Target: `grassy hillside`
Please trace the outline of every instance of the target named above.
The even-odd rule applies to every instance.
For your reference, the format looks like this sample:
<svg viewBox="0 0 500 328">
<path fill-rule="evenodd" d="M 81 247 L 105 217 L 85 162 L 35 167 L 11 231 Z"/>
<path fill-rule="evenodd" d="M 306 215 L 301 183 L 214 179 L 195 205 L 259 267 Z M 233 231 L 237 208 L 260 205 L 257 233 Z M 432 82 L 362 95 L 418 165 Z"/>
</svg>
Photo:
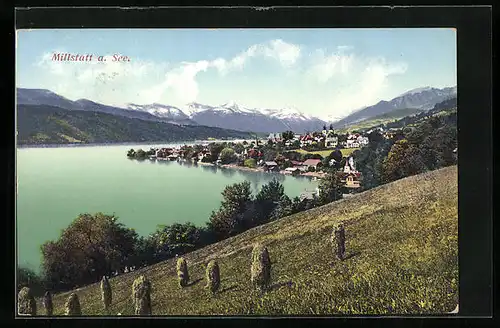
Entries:
<svg viewBox="0 0 500 328">
<path fill-rule="evenodd" d="M 174 259 L 110 279 L 113 290 L 112 314 L 132 315 L 131 288 L 133 280 L 143 274 L 152 281 L 152 315 L 239 315 L 250 314 L 273 315 L 340 314 L 399 314 L 440 313 L 452 311 L 458 303 L 458 207 L 457 167 L 453 166 L 394 182 L 356 195 L 346 199 L 288 217 L 250 230 L 242 234 L 186 255 L 193 285 L 182 289 L 178 286 Z M 272 263 L 272 291 L 261 298 L 251 291 L 250 278 L 250 261 L 251 245 L 255 242 L 264 242 L 268 247 Z M 97 283 L 77 290 L 84 315 L 103 315 L 100 290 Z M 215 297 L 210 298 L 204 288 L 204 265 L 212 258 L 218 259 L 221 270 L 221 293 Z M 332 224 L 343 221 L 346 227 L 346 252 L 349 258 L 342 262 L 335 259 L 329 239 Z M 61 315 L 69 293 L 54 296 L 55 315 Z M 39 302 L 39 310 L 44 311 Z"/>
<path fill-rule="evenodd" d="M 249 133 L 202 126 L 181 126 L 167 123 L 128 118 L 99 112 L 67 110 L 56 107 L 43 105 L 19 105 L 17 114 L 18 136 L 18 144 L 54 144 L 77 143 L 102 143 L 125 142 L 154 142 L 158 141 L 167 142 L 212 138 L 250 138 Z"/>
</svg>

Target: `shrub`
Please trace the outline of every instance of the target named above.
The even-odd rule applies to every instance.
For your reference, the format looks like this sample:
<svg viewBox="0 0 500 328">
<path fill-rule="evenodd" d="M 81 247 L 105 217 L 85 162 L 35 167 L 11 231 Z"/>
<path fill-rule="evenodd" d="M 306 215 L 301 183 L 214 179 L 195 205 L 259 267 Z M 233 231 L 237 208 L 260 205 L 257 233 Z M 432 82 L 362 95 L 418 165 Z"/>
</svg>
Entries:
<svg viewBox="0 0 500 328">
<path fill-rule="evenodd" d="M 102 299 L 104 305 L 104 309 L 107 313 L 108 312 L 112 302 L 112 292 L 110 284 L 106 276 L 103 276 L 100 287 L 101 287 Z"/>
<path fill-rule="evenodd" d="M 30 288 L 28 287 L 23 287 L 20 291 L 18 295 L 18 314 L 21 315 L 26 315 L 35 316 L 37 311 L 36 307 L 36 303 L 34 297 Z"/>
<path fill-rule="evenodd" d="M 271 264 L 267 248 L 258 244 L 254 246 L 252 253 L 251 278 L 252 283 L 255 288 L 263 292 L 268 288 L 270 282 L 271 274 Z"/>
<path fill-rule="evenodd" d="M 151 289 L 151 284 L 149 280 L 143 276 L 139 276 L 133 283 L 132 290 L 134 309 L 136 315 L 151 315 L 152 311 L 151 310 L 151 295 L 150 297 Z"/>
<path fill-rule="evenodd" d="M 66 312 L 65 310 L 65 312 L 67 316 L 79 316 L 83 313 L 81 313 L 81 308 L 78 296 L 76 293 L 72 293 L 69 297 L 65 305 Z"/>
<path fill-rule="evenodd" d="M 244 160 L 244 165 L 245 167 L 254 168 L 257 166 L 256 160 L 252 158 L 251 158 Z"/>
<path fill-rule="evenodd" d="M 331 237 L 331 241 L 333 245 L 334 252 L 337 258 L 341 260 L 345 259 L 345 232 L 344 225 L 342 224 L 338 224 L 333 227 L 333 229 Z"/>
<path fill-rule="evenodd" d="M 179 279 L 179 283 L 180 287 L 186 287 L 189 281 L 189 276 L 188 272 L 187 263 L 185 259 L 181 257 L 177 261 L 177 274 Z"/>
<path fill-rule="evenodd" d="M 208 264 L 206 270 L 206 275 L 207 283 L 206 288 L 208 288 L 212 294 L 216 293 L 220 286 L 220 272 L 219 267 L 217 261 L 213 260 L 211 260 Z"/>
<path fill-rule="evenodd" d="M 48 291 L 47 291 L 44 296 L 43 300 L 43 304 L 46 311 L 47 316 L 52 316 L 53 312 L 53 307 L 52 296 L 50 292 Z"/>
</svg>

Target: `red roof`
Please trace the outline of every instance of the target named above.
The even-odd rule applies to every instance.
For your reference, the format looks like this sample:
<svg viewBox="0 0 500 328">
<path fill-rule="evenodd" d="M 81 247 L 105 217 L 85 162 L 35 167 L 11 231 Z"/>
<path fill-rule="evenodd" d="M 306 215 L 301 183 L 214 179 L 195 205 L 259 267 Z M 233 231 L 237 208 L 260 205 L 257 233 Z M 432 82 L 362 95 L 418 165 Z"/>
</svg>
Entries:
<svg viewBox="0 0 500 328">
<path fill-rule="evenodd" d="M 305 161 L 304 160 L 303 165 L 308 166 L 314 166 L 318 165 L 321 161 L 320 159 L 309 159 Z"/>
<path fill-rule="evenodd" d="M 302 165 L 303 163 L 299 161 L 295 161 L 293 160 L 290 162 L 294 165 Z"/>
</svg>

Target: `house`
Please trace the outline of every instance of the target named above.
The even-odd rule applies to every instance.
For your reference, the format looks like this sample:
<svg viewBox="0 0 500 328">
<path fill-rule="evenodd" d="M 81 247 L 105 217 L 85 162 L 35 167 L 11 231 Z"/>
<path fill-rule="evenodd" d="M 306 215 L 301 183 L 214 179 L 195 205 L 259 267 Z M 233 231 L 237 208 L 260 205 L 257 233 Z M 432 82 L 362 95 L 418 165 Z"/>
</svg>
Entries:
<svg viewBox="0 0 500 328">
<path fill-rule="evenodd" d="M 360 145 L 357 141 L 356 139 L 348 139 L 345 144 L 346 148 L 358 148 Z"/>
<path fill-rule="evenodd" d="M 346 174 L 342 180 L 341 178 L 341 182 L 345 184 L 343 185 L 348 188 L 352 188 L 354 189 L 359 188 L 361 187 L 360 183 L 360 179 L 359 181 L 361 174 L 358 172 L 351 172 L 347 174 Z"/>
<path fill-rule="evenodd" d="M 268 140 L 274 141 L 277 142 L 281 141 L 281 133 L 270 133 L 269 137 L 268 135 Z"/>
<path fill-rule="evenodd" d="M 295 176 L 300 174 L 301 170 L 300 172 L 299 168 L 295 167 L 289 167 L 284 170 L 284 174 Z"/>
<path fill-rule="evenodd" d="M 310 145 L 313 143 L 314 139 L 312 135 L 308 134 L 305 135 L 300 138 L 300 140 L 301 146 Z"/>
<path fill-rule="evenodd" d="M 264 165 L 265 170 L 270 171 L 278 171 L 279 169 L 279 168 L 278 164 L 274 161 L 265 161 L 263 167 Z"/>
<path fill-rule="evenodd" d="M 312 167 L 316 170 L 319 166 L 323 165 L 322 164 L 320 159 L 309 159 L 303 162 L 303 166 L 308 170 L 311 166 Z"/>
<path fill-rule="evenodd" d="M 344 167 L 344 173 L 357 173 L 357 171 L 355 167 L 353 158 L 351 155 L 346 161 L 346 163 Z"/>
<path fill-rule="evenodd" d="M 361 146 L 363 146 L 368 145 L 369 141 L 368 137 L 359 136 L 356 140 L 357 140 L 357 143 Z"/>
<path fill-rule="evenodd" d="M 333 148 L 337 147 L 338 143 L 338 137 L 334 135 L 333 131 L 331 131 L 326 135 L 325 142 L 325 146 L 328 148 Z"/>
<path fill-rule="evenodd" d="M 291 163 L 293 167 L 299 167 L 303 165 L 303 162 L 292 160 L 289 162 Z"/>
</svg>

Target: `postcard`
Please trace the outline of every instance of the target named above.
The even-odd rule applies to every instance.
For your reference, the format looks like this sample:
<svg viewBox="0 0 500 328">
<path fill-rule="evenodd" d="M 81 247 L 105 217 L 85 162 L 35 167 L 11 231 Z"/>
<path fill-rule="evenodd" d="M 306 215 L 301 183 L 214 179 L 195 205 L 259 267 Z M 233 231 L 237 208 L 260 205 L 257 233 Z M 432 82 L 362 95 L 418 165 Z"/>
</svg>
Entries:
<svg viewBox="0 0 500 328">
<path fill-rule="evenodd" d="M 459 312 L 458 221 L 457 66 L 456 29 L 446 28 L 378 28 L 116 29 L 19 29 L 16 33 L 16 179 L 17 309 L 19 316 L 253 316 L 448 315 Z"/>
</svg>

